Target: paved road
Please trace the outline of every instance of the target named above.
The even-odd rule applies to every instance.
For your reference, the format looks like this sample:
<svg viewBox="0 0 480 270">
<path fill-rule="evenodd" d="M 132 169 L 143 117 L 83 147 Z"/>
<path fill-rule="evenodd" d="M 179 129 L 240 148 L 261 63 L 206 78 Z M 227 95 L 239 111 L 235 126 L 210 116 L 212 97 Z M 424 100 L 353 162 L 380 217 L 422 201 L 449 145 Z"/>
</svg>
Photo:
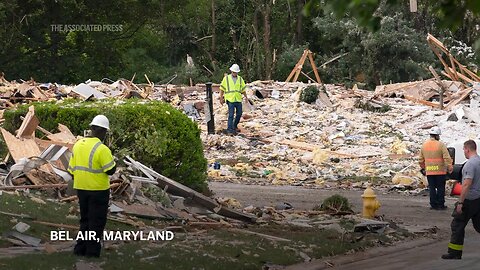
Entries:
<svg viewBox="0 0 480 270">
<path fill-rule="evenodd" d="M 308 263 L 293 266 L 286 268 L 291 270 L 326 269 L 339 269 L 348 270 L 371 269 L 375 270 L 426 269 L 444 270 L 451 269 L 480 269 L 480 235 L 475 232 L 470 224 L 466 232 L 465 253 L 462 260 L 448 261 L 440 259 L 440 255 L 446 252 L 450 231 L 449 227 L 451 219 L 450 214 L 456 198 L 446 198 L 449 209 L 445 211 L 436 211 L 428 209 L 428 196 L 415 196 L 399 194 L 386 194 L 378 193 L 378 198 L 382 205 L 378 213 L 399 223 L 425 226 L 434 225 L 438 227 L 438 237 L 434 239 L 421 239 L 391 247 L 381 247 L 372 249 L 365 252 L 342 256 L 338 256 Z M 361 212 L 361 195 L 364 191 L 311 189 L 287 186 L 260 186 L 210 182 L 210 187 L 216 194 L 216 196 L 237 198 L 245 207 L 251 204 L 257 206 L 274 205 L 280 202 L 288 202 L 298 209 L 310 209 L 321 202 L 325 198 L 334 194 L 339 194 L 348 198 L 353 205 L 356 212 Z M 325 261 L 332 263 L 335 267 L 328 267 Z"/>
</svg>

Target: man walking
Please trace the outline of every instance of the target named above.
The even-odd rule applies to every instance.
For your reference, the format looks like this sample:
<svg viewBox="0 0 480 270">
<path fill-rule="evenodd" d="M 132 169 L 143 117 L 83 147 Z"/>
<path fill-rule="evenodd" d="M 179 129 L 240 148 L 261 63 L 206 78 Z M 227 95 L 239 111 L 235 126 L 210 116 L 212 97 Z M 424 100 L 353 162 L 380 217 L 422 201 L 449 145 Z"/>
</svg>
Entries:
<svg viewBox="0 0 480 270">
<path fill-rule="evenodd" d="M 228 118 L 227 133 L 230 135 L 235 135 L 239 132 L 238 125 L 240 121 L 242 114 L 242 94 L 248 100 L 246 93 L 246 86 L 245 82 L 242 77 L 238 75 L 240 69 L 237 64 L 233 64 L 230 68 L 231 74 L 224 77 L 221 83 L 220 88 L 220 101 L 222 104 L 226 101 L 228 108 Z"/>
<path fill-rule="evenodd" d="M 103 233 L 106 223 L 110 190 L 110 183 L 108 175 L 112 175 L 116 169 L 116 165 L 110 149 L 102 143 L 109 129 L 109 120 L 103 115 L 97 115 L 90 124 L 92 133 L 91 137 L 82 139 L 75 143 L 73 150 L 73 154 L 69 162 L 68 170 L 73 176 L 74 185 L 73 186 L 77 193 L 80 209 L 80 228 L 79 232 L 84 236 L 92 235 L 95 231 L 95 239 L 78 239 L 74 251 L 75 255 L 91 257 L 100 257 L 101 245 L 100 240 L 103 240 Z"/>
<path fill-rule="evenodd" d="M 423 144 L 420 152 L 419 161 L 420 166 L 425 173 L 427 177 L 429 188 L 431 209 L 436 210 L 443 210 L 447 208 L 445 205 L 445 194 L 446 174 L 452 172 L 453 168 L 453 161 L 449 154 L 445 144 L 439 141 L 441 132 L 440 128 L 434 127 L 429 130 L 430 138 Z"/>
<path fill-rule="evenodd" d="M 461 194 L 452 213 L 453 219 L 451 223 L 451 239 L 448 245 L 448 253 L 443 255 L 442 254 L 442 259 L 461 259 L 462 255 L 465 231 L 465 228 L 471 218 L 475 230 L 480 233 L 480 158 L 477 153 L 477 146 L 474 140 L 469 140 L 464 143 L 464 154 L 467 160 L 462 170 L 462 187 Z"/>
</svg>

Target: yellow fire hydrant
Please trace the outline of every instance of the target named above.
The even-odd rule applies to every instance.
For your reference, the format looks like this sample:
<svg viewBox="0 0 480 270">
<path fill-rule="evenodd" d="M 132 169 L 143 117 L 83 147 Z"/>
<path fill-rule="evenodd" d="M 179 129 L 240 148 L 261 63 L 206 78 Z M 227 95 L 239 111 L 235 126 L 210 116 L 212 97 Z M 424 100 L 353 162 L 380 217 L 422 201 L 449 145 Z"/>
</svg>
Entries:
<svg viewBox="0 0 480 270">
<path fill-rule="evenodd" d="M 371 219 L 375 217 L 376 211 L 380 208 L 380 204 L 378 200 L 377 201 L 376 196 L 373 190 L 369 187 L 367 187 L 362 196 L 363 200 L 363 210 L 362 215 L 364 218 Z"/>
</svg>

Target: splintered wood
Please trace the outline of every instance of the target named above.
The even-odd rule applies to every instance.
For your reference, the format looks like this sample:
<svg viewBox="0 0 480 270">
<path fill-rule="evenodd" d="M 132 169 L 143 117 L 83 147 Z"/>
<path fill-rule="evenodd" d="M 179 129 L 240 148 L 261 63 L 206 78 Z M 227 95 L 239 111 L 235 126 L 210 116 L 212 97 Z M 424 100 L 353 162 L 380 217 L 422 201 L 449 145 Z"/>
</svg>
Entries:
<svg viewBox="0 0 480 270">
<path fill-rule="evenodd" d="M 6 129 L 0 128 L 1 132 L 3 136 L 8 149 L 11 155 L 15 162 L 18 162 L 22 158 L 27 157 L 38 156 L 41 152 L 34 139 L 21 139 L 17 138 L 10 133 Z"/>
<path fill-rule="evenodd" d="M 427 34 L 427 41 L 432 50 L 439 59 L 444 67 L 445 71 L 443 74 L 452 80 L 457 81 L 462 81 L 466 83 L 480 82 L 480 77 L 476 74 L 467 68 L 456 59 L 453 56 L 443 43 L 430 34 Z"/>
</svg>

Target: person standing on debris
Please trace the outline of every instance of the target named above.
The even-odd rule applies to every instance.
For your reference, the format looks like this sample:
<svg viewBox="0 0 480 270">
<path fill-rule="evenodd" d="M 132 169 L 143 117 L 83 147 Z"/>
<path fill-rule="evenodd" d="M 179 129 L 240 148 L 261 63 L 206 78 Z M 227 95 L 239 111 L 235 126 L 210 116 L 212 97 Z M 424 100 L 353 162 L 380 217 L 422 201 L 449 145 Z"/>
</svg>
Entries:
<svg viewBox="0 0 480 270">
<path fill-rule="evenodd" d="M 85 236 L 94 231 L 98 241 L 87 239 L 84 240 L 78 239 L 74 251 L 75 255 L 91 257 L 100 257 L 101 245 L 100 241 L 103 237 L 103 233 L 106 223 L 110 192 L 110 183 L 108 175 L 113 175 L 116 169 L 116 165 L 110 149 L 101 142 L 104 140 L 109 129 L 109 121 L 105 115 L 96 115 L 91 122 L 90 127 L 92 132 L 91 137 L 84 138 L 75 143 L 73 150 L 73 154 L 69 162 L 68 170 L 73 176 L 74 185 L 73 186 L 77 193 L 80 209 L 80 227 L 79 232 Z"/>
<path fill-rule="evenodd" d="M 228 118 L 227 133 L 230 135 L 235 135 L 239 132 L 238 125 L 240 121 L 242 114 L 242 93 L 245 98 L 248 102 L 248 98 L 246 92 L 246 86 L 245 82 L 242 77 L 238 75 L 240 69 L 237 64 L 233 64 L 230 68 L 231 74 L 224 77 L 221 83 L 220 88 L 220 101 L 222 105 L 226 101 L 228 108 Z"/>
<path fill-rule="evenodd" d="M 439 127 L 432 127 L 429 132 L 431 138 L 423 144 L 420 152 L 419 161 L 420 166 L 422 169 L 422 173 L 427 176 L 428 184 L 429 186 L 430 202 L 431 209 L 436 210 L 443 210 L 447 208 L 445 205 L 445 194 L 446 174 L 452 172 L 453 168 L 453 162 L 444 143 L 440 142 L 440 137 L 441 131 Z"/>
<path fill-rule="evenodd" d="M 480 234 L 480 158 L 477 153 L 477 146 L 474 140 L 469 140 L 464 143 L 463 150 L 467 161 L 464 165 L 462 171 L 462 187 L 461 194 L 458 200 L 455 204 L 455 208 L 452 214 L 453 219 L 451 223 L 451 239 L 448 245 L 448 253 L 443 255 L 442 254 L 442 259 L 461 259 L 462 255 L 465 231 L 465 228 L 470 219 L 472 219 L 473 227 Z"/>
</svg>

